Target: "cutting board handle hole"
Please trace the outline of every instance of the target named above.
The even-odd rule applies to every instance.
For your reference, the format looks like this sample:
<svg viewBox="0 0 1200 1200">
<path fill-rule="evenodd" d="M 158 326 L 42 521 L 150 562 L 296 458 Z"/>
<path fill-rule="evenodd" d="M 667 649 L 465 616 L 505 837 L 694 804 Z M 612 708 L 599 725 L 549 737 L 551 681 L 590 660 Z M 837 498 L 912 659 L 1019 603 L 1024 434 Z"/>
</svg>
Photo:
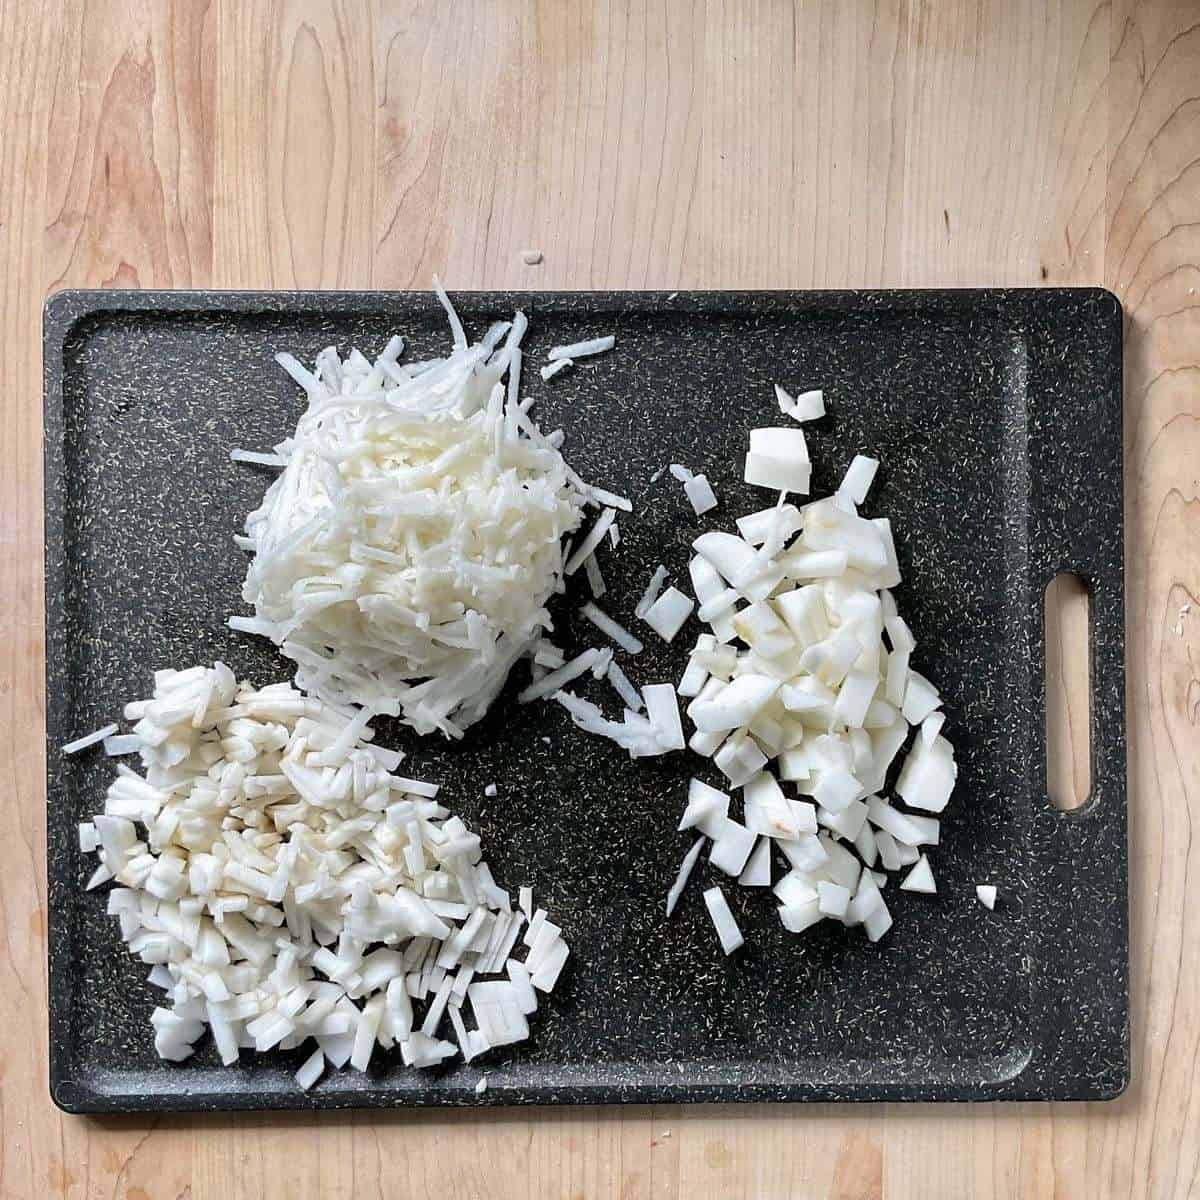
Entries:
<svg viewBox="0 0 1200 1200">
<path fill-rule="evenodd" d="M 1062 572 L 1049 583 L 1044 594 L 1044 657 L 1046 774 L 1049 802 L 1060 811 L 1076 811 L 1086 804 L 1091 792 L 1091 694 L 1090 597 L 1087 583 L 1077 574 Z"/>
</svg>

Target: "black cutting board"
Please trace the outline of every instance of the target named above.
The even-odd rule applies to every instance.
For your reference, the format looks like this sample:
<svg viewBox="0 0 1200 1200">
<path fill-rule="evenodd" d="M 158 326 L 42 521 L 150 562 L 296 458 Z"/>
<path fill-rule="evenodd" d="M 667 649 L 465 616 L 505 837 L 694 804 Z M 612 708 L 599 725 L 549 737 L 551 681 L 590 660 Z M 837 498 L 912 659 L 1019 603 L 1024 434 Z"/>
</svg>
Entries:
<svg viewBox="0 0 1200 1200">
<path fill-rule="evenodd" d="M 692 538 L 770 501 L 739 480 L 749 428 L 781 423 L 771 386 L 824 387 L 830 415 L 808 427 L 816 495 L 828 493 L 859 450 L 883 460 L 866 512 L 891 517 L 905 581 L 895 594 L 920 643 L 913 663 L 940 686 L 961 774 L 934 859 L 937 897 L 887 891 L 896 926 L 877 946 L 829 921 L 799 937 L 784 932 L 765 891 L 724 887 L 748 943 L 734 958 L 722 957 L 700 895 L 724 879 L 702 863 L 672 920 L 663 917 L 664 895 L 693 837 L 675 832 L 689 774 L 716 780 L 711 765 L 689 754 L 634 762 L 612 745 L 577 732 L 557 705 L 515 706 L 524 667 L 487 718 L 458 746 L 387 731 L 410 755 L 405 771 L 442 781 L 444 800 L 480 831 L 497 877 L 511 889 L 528 882 L 571 941 L 572 964 L 536 1017 L 530 1042 L 434 1074 L 406 1071 L 396 1054 L 377 1054 L 369 1074 L 334 1072 L 305 1096 L 291 1077 L 306 1052 L 274 1053 L 222 1069 L 208 1041 L 182 1066 L 157 1060 L 147 1019 L 158 994 L 122 946 L 101 894 L 80 890 L 95 860 L 77 850 L 75 823 L 100 809 L 111 765 L 96 751 L 64 761 L 59 745 L 114 718 L 126 700 L 147 694 L 152 669 L 221 659 L 261 684 L 289 674 L 269 643 L 230 632 L 246 561 L 231 539 L 271 476 L 229 460 L 230 447 L 267 449 L 291 430 L 302 403 L 272 358 L 282 348 L 307 361 L 328 343 L 374 356 L 398 329 L 416 358 L 446 351 L 445 315 L 430 294 L 74 292 L 54 296 L 45 310 L 45 359 L 51 1087 L 58 1104 L 79 1111 L 659 1101 L 1096 1098 L 1116 1096 L 1128 1082 L 1126 793 L 1124 728 L 1121 307 L 1100 289 L 929 292 L 469 294 L 455 297 L 471 334 L 520 307 L 530 314 L 525 383 L 544 429 L 565 428 L 565 453 L 583 476 L 633 498 L 618 549 L 601 552 L 608 612 L 626 620 L 657 563 L 683 576 Z M 1046 802 L 1042 590 L 1058 570 L 1078 571 L 1091 587 L 1093 797 L 1083 811 L 1064 815 Z M 618 349 L 545 383 L 535 371 L 551 345 L 613 332 Z M 647 632 L 647 652 L 623 664 L 639 683 L 678 678 L 695 623 L 669 647 Z M 718 511 L 697 520 L 672 476 L 650 479 L 668 461 L 706 472 L 722 500 Z M 555 611 L 561 643 L 572 650 L 599 639 L 575 617 L 583 574 Z M 1001 897 L 994 914 L 976 903 L 974 885 L 994 881 Z"/>
</svg>

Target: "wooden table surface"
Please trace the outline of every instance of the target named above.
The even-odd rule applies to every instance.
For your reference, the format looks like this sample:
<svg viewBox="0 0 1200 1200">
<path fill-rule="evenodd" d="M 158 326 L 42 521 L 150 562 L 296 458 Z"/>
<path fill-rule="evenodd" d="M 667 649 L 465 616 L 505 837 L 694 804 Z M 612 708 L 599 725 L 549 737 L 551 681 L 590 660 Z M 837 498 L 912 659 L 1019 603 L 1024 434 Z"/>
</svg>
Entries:
<svg viewBox="0 0 1200 1200">
<path fill-rule="evenodd" d="M 1200 736 L 1200 2 L 1044 0 L 747 3 L 326 0 L 0 0 L 0 363 L 0 787 L 12 831 L 1 840 L 0 1181 L 3 1197 L 252 1198 L 801 1197 L 806 1198 L 1181 1197 L 1200 1194 L 1200 1087 L 1193 1087 L 1200 1030 L 1200 907 L 1188 893 L 1200 877 Z M 62 1116 L 48 1101 L 45 940 L 40 309 L 45 294 L 63 286 L 427 288 L 434 270 L 453 288 L 773 288 L 1104 283 L 1125 302 L 1134 1084 L 1113 1104 L 700 1108 L 88 1120 Z M 1064 729 L 1078 731 L 1082 715 L 1071 699 Z M 523 265 L 523 248 L 542 250 L 542 266 Z"/>
</svg>

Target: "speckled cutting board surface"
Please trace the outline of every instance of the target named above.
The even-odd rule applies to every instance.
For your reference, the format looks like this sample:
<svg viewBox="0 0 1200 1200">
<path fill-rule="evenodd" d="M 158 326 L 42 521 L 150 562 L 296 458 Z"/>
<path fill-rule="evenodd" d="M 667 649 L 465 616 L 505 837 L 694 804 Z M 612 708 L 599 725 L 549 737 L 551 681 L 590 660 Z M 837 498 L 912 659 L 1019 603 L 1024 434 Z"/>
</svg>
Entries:
<svg viewBox="0 0 1200 1200">
<path fill-rule="evenodd" d="M 669 922 L 663 898 L 693 837 L 675 831 L 690 774 L 718 781 L 710 764 L 688 753 L 634 762 L 615 746 L 576 731 L 558 705 L 516 706 L 523 666 L 487 718 L 457 746 L 381 726 L 382 741 L 409 751 L 405 772 L 441 782 L 442 800 L 482 834 L 486 856 L 505 887 L 529 883 L 572 945 L 571 963 L 524 1044 L 430 1074 L 404 1069 L 396 1052 L 376 1054 L 369 1073 L 334 1072 L 304 1095 L 291 1076 L 308 1051 L 243 1056 L 238 1068 L 222 1068 L 207 1037 L 184 1065 L 158 1061 L 148 1020 L 156 997 L 97 894 L 81 891 L 93 863 L 77 849 L 75 824 L 101 808 L 112 765 L 96 752 L 64 760 L 59 745 L 118 716 L 125 701 L 147 694 L 153 669 L 221 659 L 259 684 L 290 676 L 270 644 L 229 630 L 247 560 L 232 540 L 272 475 L 229 461 L 230 447 L 266 449 L 290 432 L 303 402 L 272 356 L 285 348 L 307 362 L 329 343 L 375 355 L 398 330 L 416 358 L 448 349 L 446 319 L 431 294 L 68 292 L 50 300 L 45 322 L 51 1088 L 60 1106 L 88 1112 L 649 1101 L 1097 1098 L 1116 1095 L 1128 1081 L 1126 796 L 1124 739 L 1121 310 L 1110 294 L 1092 289 L 948 292 L 459 294 L 455 300 L 471 334 L 520 307 L 530 314 L 525 387 L 544 429 L 565 429 L 564 453 L 583 476 L 633 498 L 618 548 L 602 551 L 606 610 L 626 621 L 658 562 L 685 579 L 691 539 L 765 503 L 740 477 L 749 429 L 781 422 L 771 386 L 824 387 L 830 415 L 808 427 L 816 496 L 830 492 L 857 451 L 883 460 L 865 513 L 891 516 L 904 582 L 895 595 L 920 644 L 913 663 L 940 686 L 961 772 L 935 855 L 936 897 L 887 891 L 896 925 L 878 945 L 829 921 L 797 937 L 781 928 L 769 893 L 738 887 L 702 863 Z M 1091 586 L 1092 798 L 1081 812 L 1061 814 L 1046 802 L 1042 590 L 1059 570 L 1077 571 Z M 638 683 L 677 679 L 697 630 L 693 622 L 670 647 L 647 631 L 645 654 L 619 658 Z M 617 349 L 544 383 L 535 370 L 552 344 L 615 332 Z M 722 956 L 700 894 L 720 881 L 748 942 L 737 956 Z M 707 473 L 722 506 L 698 519 L 670 474 L 650 480 L 669 461 Z M 566 649 L 598 642 L 577 617 L 583 572 L 554 611 Z M 976 882 L 996 882 L 1002 900 L 990 913 L 973 896 Z M 599 683 L 584 693 L 615 703 Z"/>
</svg>

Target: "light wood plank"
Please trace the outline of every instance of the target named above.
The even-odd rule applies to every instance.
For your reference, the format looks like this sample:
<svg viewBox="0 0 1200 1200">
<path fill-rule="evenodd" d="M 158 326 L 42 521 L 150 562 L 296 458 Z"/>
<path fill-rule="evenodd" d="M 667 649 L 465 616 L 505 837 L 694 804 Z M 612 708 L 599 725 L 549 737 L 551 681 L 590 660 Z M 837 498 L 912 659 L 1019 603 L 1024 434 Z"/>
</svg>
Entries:
<svg viewBox="0 0 1200 1200">
<path fill-rule="evenodd" d="M 372 117 L 372 39 L 369 7 L 357 0 L 329 4 L 290 0 L 248 3 L 226 0 L 220 4 L 219 30 L 216 217 L 217 247 L 213 276 L 216 286 L 297 288 L 370 287 L 372 283 L 373 192 L 375 127 Z"/>
<path fill-rule="evenodd" d="M 0 94 L 11 119 L 0 141 L 0 281 L 6 301 L 0 307 L 0 350 L 8 369 L 6 395 L 22 397 L 20 403 L 4 402 L 0 430 L 0 580 L 0 782 L 10 826 L 0 871 L 0 913 L 4 934 L 0 990 L 0 1029 L 6 1031 L 0 1063 L 0 1146 L 0 1188 L 5 1196 L 34 1195 L 39 1188 L 61 1188 L 66 1181 L 61 1126 L 56 1112 L 48 1116 L 44 1082 L 47 1042 L 45 1012 L 46 980 L 45 829 L 43 797 L 44 647 L 40 612 L 43 586 L 40 438 L 40 355 L 35 332 L 43 281 L 41 186 L 46 170 L 46 147 L 38 131 L 45 127 L 48 84 L 45 77 L 51 45 L 49 26 L 25 20 L 14 3 L 0 4 Z"/>
<path fill-rule="evenodd" d="M 48 66 L 53 66 L 47 136 L 55 151 L 49 154 L 45 189 L 47 281 L 50 290 L 66 286 L 186 287 L 206 284 L 212 275 L 212 221 L 215 15 L 210 3 L 181 0 L 171 3 L 68 5 L 69 20 L 54 27 Z"/>
<path fill-rule="evenodd" d="M 1152 1180 L 1155 1195 L 1174 1198 L 1196 1194 L 1200 1101 L 1191 1082 L 1197 1062 L 1200 1011 L 1193 997 L 1200 923 L 1187 886 L 1197 870 L 1197 850 L 1191 832 L 1200 809 L 1200 742 L 1197 738 L 1197 604 L 1200 587 L 1200 540 L 1197 535 L 1200 428 L 1200 204 L 1200 29 L 1194 4 L 1136 5 L 1123 2 L 1115 7 L 1110 176 L 1107 209 L 1107 279 L 1126 303 L 1126 445 L 1131 782 L 1133 1009 L 1136 1034 L 1134 1083 L 1121 1105 L 1120 1127 L 1102 1141 L 1100 1125 L 1075 1127 L 1089 1148 L 1100 1146 L 1107 1177 L 1118 1188 Z"/>
</svg>

